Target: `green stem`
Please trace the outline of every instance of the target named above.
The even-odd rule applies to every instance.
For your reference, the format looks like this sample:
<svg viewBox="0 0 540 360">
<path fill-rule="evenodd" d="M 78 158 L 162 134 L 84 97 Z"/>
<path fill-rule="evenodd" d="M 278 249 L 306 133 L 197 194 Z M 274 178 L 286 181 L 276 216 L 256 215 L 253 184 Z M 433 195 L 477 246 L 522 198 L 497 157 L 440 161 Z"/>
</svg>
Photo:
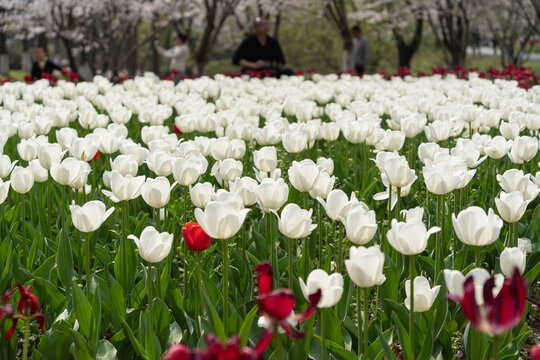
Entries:
<svg viewBox="0 0 540 360">
<path fill-rule="evenodd" d="M 197 254 L 197 285 L 199 293 L 199 299 L 197 309 L 197 315 L 199 316 L 199 320 L 196 322 L 198 323 L 203 314 L 204 308 L 202 305 L 203 303 L 203 290 L 202 285 L 201 272 L 200 251 L 198 251 Z"/>
<path fill-rule="evenodd" d="M 275 324 L 274 323 L 275 330 L 274 328 L 274 332 L 276 339 L 276 359 L 278 360 L 282 360 L 283 358 L 283 352 L 282 339 L 281 335 L 278 330 L 279 330 L 279 325 Z"/>
<path fill-rule="evenodd" d="M 148 305 L 149 316 L 148 320 L 149 328 L 153 331 L 153 306 L 152 301 L 153 303 L 152 286 L 153 288 L 152 281 L 152 264 L 153 263 L 149 262 L 147 264 L 148 268 L 147 273 L 147 283 Z"/>
<path fill-rule="evenodd" d="M 86 294 L 88 299 L 90 299 L 90 285 L 91 287 L 90 269 L 91 256 L 90 252 L 91 250 L 90 243 L 90 234 L 88 231 L 86 234 L 85 247 L 86 245 Z"/>
<path fill-rule="evenodd" d="M 441 269 L 440 265 L 441 259 L 440 260 L 441 254 L 441 248 L 443 240 L 443 232 L 439 231 L 436 238 L 435 255 L 435 274 L 434 278 L 436 284 Z M 444 229 L 443 218 L 443 203 L 444 195 L 437 195 L 437 225 L 443 229 Z"/>
<path fill-rule="evenodd" d="M 479 246 L 474 246 L 475 256 L 475 267 L 479 268 L 480 266 L 481 268 L 481 247 Z"/>
<path fill-rule="evenodd" d="M 343 248 L 343 242 L 344 232 L 346 231 L 341 232 L 339 229 L 341 228 L 338 228 L 338 260 L 336 265 L 337 271 L 339 274 L 341 271 L 342 266 Z"/>
<path fill-rule="evenodd" d="M 369 299 L 369 288 L 365 288 L 363 289 L 364 295 L 363 303 L 364 307 L 364 311 L 363 332 L 363 341 L 364 345 L 363 350 L 363 357 L 364 359 L 368 359 L 368 321 L 369 317 L 368 313 Z"/>
<path fill-rule="evenodd" d="M 25 320 L 24 334 L 23 353 L 22 358 L 23 360 L 27 360 L 28 358 L 29 341 L 30 329 L 30 320 L 28 319 Z"/>
<path fill-rule="evenodd" d="M 322 360 L 326 360 L 326 355 L 327 357 L 326 350 L 326 328 L 325 309 L 323 308 L 320 309 L 321 325 L 321 329 L 322 347 L 321 351 L 322 355 Z"/>
<path fill-rule="evenodd" d="M 415 355 L 414 353 L 415 349 L 414 330 L 414 260 L 415 256 L 411 255 L 409 258 L 410 274 L 410 308 L 409 313 L 410 317 L 409 322 L 409 332 L 411 344 L 412 359 L 415 359 Z"/>
<path fill-rule="evenodd" d="M 359 358 L 362 353 L 362 343 L 363 345 L 362 336 L 363 336 L 362 331 L 362 325 L 365 320 L 362 320 L 361 307 L 361 291 L 360 287 L 357 286 L 356 290 L 357 310 L 357 317 L 358 321 L 357 330 L 357 337 L 358 341 L 357 352 Z"/>
<path fill-rule="evenodd" d="M 290 289 L 293 289 L 293 255 L 294 241 L 296 240 L 291 239 L 287 239 L 288 243 L 288 265 L 289 269 L 288 280 L 288 285 Z"/>
<path fill-rule="evenodd" d="M 499 338 L 498 336 L 494 336 L 492 341 L 491 348 L 491 359 L 494 360 L 498 360 L 499 344 Z"/>
<path fill-rule="evenodd" d="M 391 204 L 392 192 L 392 186 L 393 185 L 389 184 L 388 197 L 387 211 L 388 217 L 388 229 L 389 231 L 391 227 L 392 215 L 392 208 Z M 381 244 L 382 246 L 382 241 Z"/>
<path fill-rule="evenodd" d="M 127 267 L 128 261 L 127 244 L 128 212 L 128 202 L 123 200 L 122 205 L 122 232 L 121 245 L 123 260 L 123 266 L 122 271 L 124 274 L 123 278 L 128 280 Z M 127 298 L 129 285 L 126 283 L 125 294 Z"/>
<path fill-rule="evenodd" d="M 26 225 L 25 227 L 26 221 L 26 217 L 25 202 L 24 195 L 20 193 L 21 211 L 21 228 L 23 247 L 23 258 L 26 263 L 27 257 L 27 248 L 26 229 Z"/>
<path fill-rule="evenodd" d="M 397 187 L 397 194 L 396 211 L 396 217 L 395 217 L 399 222 L 400 220 L 400 206 L 401 188 L 399 187 Z"/>
<path fill-rule="evenodd" d="M 323 245 L 322 238 L 322 230 L 323 232 L 322 225 L 322 210 L 321 212 L 322 205 L 318 203 L 317 212 L 317 219 L 318 227 L 317 225 L 318 241 L 319 247 L 318 251 L 319 259 L 319 268 L 323 269 L 322 252 Z"/>
<path fill-rule="evenodd" d="M 228 257 L 227 240 L 221 240 L 222 244 L 223 254 L 223 292 L 224 302 L 223 317 L 223 321 L 225 336 L 228 336 L 228 332 L 229 328 L 228 327 L 229 309 L 228 286 Z"/>
</svg>

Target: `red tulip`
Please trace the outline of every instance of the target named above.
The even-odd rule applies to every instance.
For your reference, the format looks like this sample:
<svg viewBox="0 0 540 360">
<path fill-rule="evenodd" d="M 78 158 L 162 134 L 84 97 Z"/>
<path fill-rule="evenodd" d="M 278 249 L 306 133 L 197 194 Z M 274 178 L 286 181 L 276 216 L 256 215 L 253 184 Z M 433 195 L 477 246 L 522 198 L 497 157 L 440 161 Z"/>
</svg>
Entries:
<svg viewBox="0 0 540 360">
<path fill-rule="evenodd" d="M 295 297 L 291 290 L 287 289 L 279 289 L 273 290 L 272 279 L 271 275 L 272 271 L 271 267 L 268 263 L 264 262 L 256 266 L 255 270 L 258 278 L 259 292 L 258 306 L 259 310 L 269 321 L 268 331 L 273 332 L 273 327 L 272 323 L 277 323 L 286 333 L 291 339 L 300 339 L 305 337 L 305 333 L 297 331 L 288 321 L 290 319 L 298 322 L 305 321 L 315 313 L 317 305 L 321 297 L 321 290 L 319 289 L 313 294 L 309 296 L 310 305 L 304 312 L 296 315 L 291 319 L 290 315 L 294 309 L 296 304 Z"/>
<path fill-rule="evenodd" d="M 89 163 L 94 162 L 98 160 L 100 152 L 99 154 L 99 149 L 94 156 L 92 156 L 94 157 L 87 162 Z"/>
<path fill-rule="evenodd" d="M 213 239 L 209 236 L 208 236 L 199 224 L 195 222 L 188 222 L 182 229 L 182 233 L 187 246 L 190 250 L 195 251 L 203 251 L 209 248 Z"/>
<path fill-rule="evenodd" d="M 171 346 L 164 356 L 163 360 L 255 360 L 260 359 L 271 340 L 271 336 L 268 338 L 268 331 L 265 331 L 255 348 L 247 347 L 242 347 L 240 338 L 236 335 L 226 341 L 225 345 L 214 335 L 207 335 L 205 339 L 207 346 L 206 352 L 201 349 L 190 350 L 185 346 L 180 344 Z"/>
<path fill-rule="evenodd" d="M 38 300 L 35 295 L 31 291 L 31 286 L 25 289 L 19 282 L 17 284 L 20 295 L 17 305 L 17 310 L 20 314 L 14 315 L 14 310 L 12 306 L 7 304 L 15 290 L 15 289 L 7 291 L 2 298 L 2 306 L 0 309 L 0 321 L 5 314 L 12 320 L 12 325 L 4 337 L 9 340 L 14 334 L 19 319 L 28 320 L 36 320 L 43 334 L 45 332 L 44 327 L 45 319 L 44 315 L 40 312 L 40 305 Z"/>
<path fill-rule="evenodd" d="M 493 276 L 484 283 L 483 291 L 484 305 L 478 305 L 475 297 L 474 280 L 472 276 L 468 277 L 464 283 L 464 294 L 462 298 L 452 295 L 448 295 L 449 300 L 460 304 L 464 314 L 475 328 L 482 332 L 494 336 L 502 334 L 517 325 L 521 320 L 525 308 L 526 300 L 526 293 L 527 281 L 523 280 L 520 273 L 516 268 L 511 278 L 505 278 L 502 288 L 496 297 L 493 296 L 493 289 L 495 286 L 495 277 Z"/>
<path fill-rule="evenodd" d="M 531 356 L 532 360 L 540 360 L 540 346 L 536 345 L 532 347 L 531 352 Z"/>
<path fill-rule="evenodd" d="M 172 128 L 174 133 L 177 134 L 182 134 L 182 132 L 177 126 L 175 123 L 173 123 Z"/>
</svg>

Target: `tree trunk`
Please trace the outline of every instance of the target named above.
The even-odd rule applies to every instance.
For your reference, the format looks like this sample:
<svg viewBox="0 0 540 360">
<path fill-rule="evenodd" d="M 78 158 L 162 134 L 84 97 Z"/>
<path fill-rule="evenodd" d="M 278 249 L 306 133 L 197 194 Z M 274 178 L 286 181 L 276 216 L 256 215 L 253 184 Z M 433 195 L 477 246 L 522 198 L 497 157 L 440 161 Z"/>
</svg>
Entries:
<svg viewBox="0 0 540 360">
<path fill-rule="evenodd" d="M 73 72 L 78 72 L 78 65 L 75 57 L 73 53 L 72 45 L 70 40 L 64 37 L 62 37 L 62 39 L 68 58 L 70 65 L 71 68 Z"/>
<path fill-rule="evenodd" d="M 276 17 L 274 31 L 273 35 L 276 41 L 278 41 L 279 35 L 279 29 L 281 17 L 281 12 L 279 9 L 276 15 Z"/>
<path fill-rule="evenodd" d="M 0 32 L 0 74 L 8 76 L 9 74 L 9 57 L 7 49 L 6 40 L 6 36 L 5 32 L 1 31 Z"/>
<path fill-rule="evenodd" d="M 422 37 L 423 23 L 423 18 L 418 18 L 416 24 L 415 29 L 415 33 L 411 41 L 407 44 L 405 40 L 397 30 L 398 29 L 394 29 L 393 33 L 397 44 L 398 50 L 398 63 L 400 68 L 405 66 L 409 68 L 411 67 L 411 61 L 413 56 L 419 47 L 421 42 Z"/>
<path fill-rule="evenodd" d="M 25 37 L 22 41 L 22 46 L 23 50 L 21 56 L 21 69 L 26 72 L 30 72 L 31 71 L 32 61 L 31 57 L 30 52 L 29 40 Z"/>
<path fill-rule="evenodd" d="M 129 58 L 128 63 L 127 65 L 129 74 L 135 76 L 137 72 L 137 59 L 138 51 L 136 48 L 134 52 Z M 137 22 L 133 27 L 130 32 L 130 44 L 137 44 L 138 26 Z"/>
<path fill-rule="evenodd" d="M 160 74 L 159 69 L 159 55 L 153 43 L 152 43 L 151 47 L 152 49 L 152 69 L 154 73 L 158 75 Z M 153 42 L 157 40 L 158 36 L 157 35 L 156 23 L 157 17 L 154 13 L 152 24 L 152 30 L 155 35 L 156 33 L 156 35 L 153 40 Z"/>
</svg>

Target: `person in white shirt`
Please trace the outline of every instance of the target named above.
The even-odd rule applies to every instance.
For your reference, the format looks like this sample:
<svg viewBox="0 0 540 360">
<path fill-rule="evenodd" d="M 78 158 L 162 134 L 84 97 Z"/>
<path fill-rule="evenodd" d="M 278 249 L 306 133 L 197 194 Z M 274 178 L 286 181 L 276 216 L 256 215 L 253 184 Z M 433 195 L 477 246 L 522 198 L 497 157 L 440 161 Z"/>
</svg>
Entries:
<svg viewBox="0 0 540 360">
<path fill-rule="evenodd" d="M 178 74 L 176 75 L 181 76 L 186 74 L 186 64 L 189 57 L 189 48 L 186 43 L 187 37 L 186 35 L 181 33 L 177 33 L 175 40 L 176 43 L 174 47 L 170 49 L 165 49 L 156 42 L 155 47 L 159 55 L 170 59 L 169 71 L 170 69 L 172 73 L 174 69 Z"/>
</svg>

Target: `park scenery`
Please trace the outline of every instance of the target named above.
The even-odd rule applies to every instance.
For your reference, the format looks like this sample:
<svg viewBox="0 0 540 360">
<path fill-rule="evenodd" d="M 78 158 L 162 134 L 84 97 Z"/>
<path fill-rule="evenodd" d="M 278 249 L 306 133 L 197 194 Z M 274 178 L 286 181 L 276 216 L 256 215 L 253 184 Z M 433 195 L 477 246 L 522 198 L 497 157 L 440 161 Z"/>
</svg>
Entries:
<svg viewBox="0 0 540 360">
<path fill-rule="evenodd" d="M 540 360 L 540 92 L 536 42 L 540 4 L 535 0 L 495 0 L 501 7 L 484 12 L 488 20 L 506 10 L 528 11 L 508 21 L 516 32 L 508 44 L 502 40 L 506 27 L 473 26 L 468 20 L 479 14 L 483 2 L 453 1 L 406 0 L 400 11 L 396 1 L 147 1 L 89 0 L 86 7 L 75 1 L 24 0 L 26 11 L 16 2 L 0 0 L 0 72 L 5 73 L 0 88 L 0 359 L 300 360 L 418 360 Z M 293 52 L 290 14 L 309 14 L 336 33 L 320 71 L 285 60 Z M 228 68 L 214 56 L 234 26 L 245 23 L 251 33 L 226 53 Z M 144 9 L 132 29 L 126 12 L 116 12 L 125 22 L 113 24 L 97 3 Z M 6 72 L 16 48 L 32 39 L 34 62 Z M 383 67 L 383 52 L 389 41 L 376 38 L 375 30 L 386 31 L 399 47 L 392 69 Z M 131 31 L 123 44 L 88 30 L 115 25 L 120 33 Z M 17 17 L 35 10 L 36 2 L 51 11 L 45 18 Z M 426 67 L 413 58 L 414 53 L 427 54 L 431 45 L 436 56 Z M 65 17 L 87 37 L 74 37 L 58 21 Z M 41 26 L 29 34 L 22 30 L 30 18 Z M 498 45 L 483 44 L 492 35 L 499 39 Z M 66 54 L 68 62 L 58 61 L 58 54 Z"/>
</svg>

